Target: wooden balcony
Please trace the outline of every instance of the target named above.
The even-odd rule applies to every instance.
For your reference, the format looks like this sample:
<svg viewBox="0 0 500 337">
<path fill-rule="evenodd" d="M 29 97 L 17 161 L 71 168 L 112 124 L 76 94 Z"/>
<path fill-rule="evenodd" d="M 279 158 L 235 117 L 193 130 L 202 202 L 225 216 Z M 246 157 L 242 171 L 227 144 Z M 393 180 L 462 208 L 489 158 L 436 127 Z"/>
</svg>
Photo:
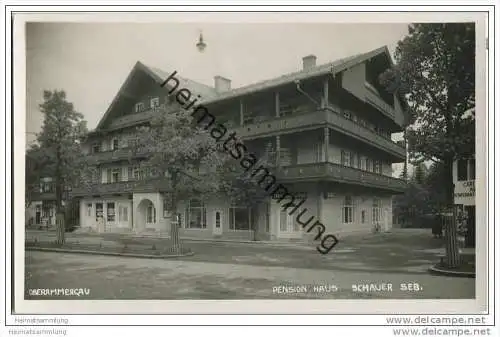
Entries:
<svg viewBox="0 0 500 337">
<path fill-rule="evenodd" d="M 331 181 L 348 184 L 352 184 L 398 192 L 403 192 L 406 187 L 406 182 L 403 180 L 383 175 L 343 166 L 338 164 L 323 162 L 325 163 L 316 163 L 295 165 L 282 168 L 277 175 L 280 181 L 319 181 L 317 180 Z"/>
<path fill-rule="evenodd" d="M 366 86 L 365 96 L 366 102 L 378 109 L 379 111 L 392 119 L 394 119 L 395 115 L 395 111 L 393 107 L 388 104 L 377 94 L 372 91 L 369 86 Z"/>
<path fill-rule="evenodd" d="M 165 191 L 169 189 L 169 185 L 168 180 L 161 178 L 156 178 L 152 179 L 149 179 L 133 181 L 126 181 L 114 183 L 97 183 L 82 187 L 74 188 L 70 193 L 71 197 L 87 196 L 92 195 L 101 195 L 120 194 L 143 193 Z"/>
<path fill-rule="evenodd" d="M 56 200 L 56 197 L 55 192 L 45 192 L 33 191 L 35 192 L 31 192 L 30 197 L 31 200 L 34 201 L 39 201 Z M 63 195 L 64 197 L 64 192 Z"/>
<path fill-rule="evenodd" d="M 121 148 L 116 150 L 99 152 L 94 153 L 87 155 L 88 163 L 91 164 L 97 164 L 109 162 L 123 161 L 130 160 L 142 157 L 146 157 L 147 153 L 145 152 L 136 152 L 131 148 L 127 147 L 125 148 Z"/>
<path fill-rule="evenodd" d="M 242 140 L 296 132 L 314 129 L 327 126 L 333 130 L 370 144 L 380 149 L 389 153 L 399 160 L 404 160 L 406 157 L 405 148 L 399 144 L 383 136 L 344 117 L 339 113 L 335 112 L 332 108 L 329 108 L 303 114 L 272 119 L 264 122 L 241 126 L 234 130 Z"/>
</svg>

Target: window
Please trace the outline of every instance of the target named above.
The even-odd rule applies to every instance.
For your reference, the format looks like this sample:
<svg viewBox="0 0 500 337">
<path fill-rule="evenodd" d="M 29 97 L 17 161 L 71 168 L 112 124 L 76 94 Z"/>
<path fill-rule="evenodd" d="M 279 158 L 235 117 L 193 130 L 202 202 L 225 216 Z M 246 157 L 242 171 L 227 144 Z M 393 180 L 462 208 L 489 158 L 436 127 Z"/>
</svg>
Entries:
<svg viewBox="0 0 500 337">
<path fill-rule="evenodd" d="M 382 171 L 381 162 L 377 160 L 374 160 L 373 163 L 373 172 L 381 174 Z"/>
<path fill-rule="evenodd" d="M 365 221 L 365 215 L 366 217 L 365 212 L 366 214 L 365 210 L 362 210 L 361 215 L 361 223 L 363 223 L 364 225 Z"/>
<path fill-rule="evenodd" d="M 87 216 L 90 217 L 92 216 L 92 207 L 93 209 L 92 205 L 93 207 L 92 203 L 88 203 L 87 206 Z"/>
<path fill-rule="evenodd" d="M 169 204 L 169 200 L 167 196 L 164 196 L 163 203 L 163 218 L 168 218 L 169 216 L 169 210 L 168 212 Z"/>
<path fill-rule="evenodd" d="M 470 161 L 469 159 L 469 180 L 475 180 L 475 159 L 471 159 Z"/>
<path fill-rule="evenodd" d="M 156 210 L 154 206 L 155 205 L 150 204 L 147 208 L 146 219 L 146 223 L 152 224 L 150 223 L 156 223 Z"/>
<path fill-rule="evenodd" d="M 367 171 L 371 171 L 372 169 L 372 163 L 371 159 L 367 158 L 366 159 L 366 169 Z"/>
<path fill-rule="evenodd" d="M 150 107 L 152 108 L 159 107 L 160 103 L 159 97 L 154 97 L 150 99 Z"/>
<path fill-rule="evenodd" d="M 113 202 L 108 202 L 107 205 L 107 221 L 112 222 L 116 221 L 115 220 L 115 203 Z"/>
<path fill-rule="evenodd" d="M 243 206 L 233 206 L 229 208 L 229 226 L 231 230 L 249 230 L 250 226 L 249 209 Z"/>
<path fill-rule="evenodd" d="M 468 162 L 469 161 L 461 159 L 463 160 L 458 160 L 457 167 L 457 180 L 460 181 L 464 181 L 468 179 L 467 174 L 467 170 Z"/>
<path fill-rule="evenodd" d="M 119 221 L 122 222 L 127 222 L 128 220 L 128 207 L 126 206 L 120 205 L 119 208 Z"/>
<path fill-rule="evenodd" d="M 381 199 L 377 198 L 374 198 L 373 202 L 372 213 L 372 222 L 373 224 L 377 224 L 380 223 L 381 219 L 382 211 L 382 204 Z"/>
<path fill-rule="evenodd" d="M 343 224 L 352 224 L 353 222 L 353 213 L 354 207 L 352 197 L 348 196 L 347 195 L 344 199 L 344 203 L 342 209 L 342 220 Z"/>
<path fill-rule="evenodd" d="M 119 140 L 117 138 L 113 138 L 111 142 L 111 150 L 117 150 L 119 147 Z"/>
<path fill-rule="evenodd" d="M 321 143 L 315 143 L 313 144 L 314 158 L 314 162 L 322 162 L 323 160 L 323 155 L 324 153 L 323 148 L 323 144 Z"/>
<path fill-rule="evenodd" d="M 346 166 L 350 166 L 351 164 L 351 152 L 342 150 L 341 153 L 341 161 L 342 165 Z"/>
<path fill-rule="evenodd" d="M 145 110 L 145 106 L 144 103 L 140 102 L 136 104 L 135 107 L 135 112 L 141 112 Z"/>
<path fill-rule="evenodd" d="M 120 182 L 121 180 L 121 169 L 119 168 L 115 168 L 111 169 L 108 169 L 108 182 L 113 183 Z"/>
<path fill-rule="evenodd" d="M 358 158 L 359 164 L 359 168 L 362 170 L 366 170 L 366 161 L 364 157 L 360 155 Z"/>
<path fill-rule="evenodd" d="M 96 153 L 101 152 L 101 148 L 100 143 L 96 142 L 95 141 L 92 145 L 92 149 L 91 151 L 92 153 Z"/>
<path fill-rule="evenodd" d="M 195 200 L 191 200 L 188 204 L 186 211 L 186 228 L 206 228 L 206 210 L 205 206 L 202 202 Z"/>
<path fill-rule="evenodd" d="M 135 148 L 139 145 L 139 141 L 137 137 L 133 136 L 127 140 L 128 146 L 130 148 Z"/>
<path fill-rule="evenodd" d="M 134 167 L 130 166 L 129 168 L 128 166 L 128 180 L 131 181 L 135 181 L 139 180 L 139 167 Z"/>
<path fill-rule="evenodd" d="M 96 220 L 100 219 L 98 218 L 103 218 L 103 204 L 101 203 L 96 203 Z"/>
<path fill-rule="evenodd" d="M 40 192 L 44 193 L 53 192 L 54 192 L 54 186 L 52 182 L 49 182 L 45 181 L 40 183 Z"/>
</svg>

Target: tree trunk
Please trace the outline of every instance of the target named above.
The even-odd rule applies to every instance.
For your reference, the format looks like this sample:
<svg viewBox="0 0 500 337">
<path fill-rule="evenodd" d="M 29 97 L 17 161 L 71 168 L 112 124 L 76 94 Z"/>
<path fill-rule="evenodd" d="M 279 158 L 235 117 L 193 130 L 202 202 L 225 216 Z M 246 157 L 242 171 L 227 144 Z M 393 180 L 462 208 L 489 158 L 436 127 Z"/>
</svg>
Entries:
<svg viewBox="0 0 500 337">
<path fill-rule="evenodd" d="M 62 187 L 58 180 L 57 182 L 56 180 L 56 235 L 57 233 L 56 243 L 59 245 L 63 245 L 65 241 L 65 236 L 64 238 L 65 230 L 65 218 L 62 205 Z"/>
<path fill-rule="evenodd" d="M 446 259 L 445 258 L 446 267 L 451 268 L 457 268 L 460 263 L 460 257 L 457 236 L 457 223 L 456 219 L 457 217 L 457 213 L 455 208 L 448 210 L 450 211 L 444 218 L 445 237 L 445 241 Z"/>
<path fill-rule="evenodd" d="M 56 202 L 56 231 L 57 235 L 56 244 L 63 245 L 65 241 L 65 236 L 64 238 L 65 230 L 64 215 L 62 203 L 63 191 L 63 182 L 61 164 L 62 162 L 60 149 L 58 147 L 56 155 L 56 165 L 55 180 L 56 188 L 55 192 Z"/>
<path fill-rule="evenodd" d="M 180 255 L 182 250 L 181 245 L 179 234 L 179 222 L 180 220 L 177 215 L 178 205 L 177 206 L 178 201 L 176 195 L 176 194 L 173 190 L 171 193 L 171 223 L 171 233 L 170 238 L 171 236 L 172 253 L 175 254 Z"/>
<path fill-rule="evenodd" d="M 460 263 L 459 247 L 458 243 L 457 226 L 457 212 L 454 206 L 454 187 L 452 171 L 453 160 L 453 156 L 446 156 L 444 160 L 445 179 L 444 184 L 447 208 L 446 212 L 450 215 L 445 216 L 444 220 L 445 238 L 446 263 L 448 268 L 456 268 Z"/>
</svg>

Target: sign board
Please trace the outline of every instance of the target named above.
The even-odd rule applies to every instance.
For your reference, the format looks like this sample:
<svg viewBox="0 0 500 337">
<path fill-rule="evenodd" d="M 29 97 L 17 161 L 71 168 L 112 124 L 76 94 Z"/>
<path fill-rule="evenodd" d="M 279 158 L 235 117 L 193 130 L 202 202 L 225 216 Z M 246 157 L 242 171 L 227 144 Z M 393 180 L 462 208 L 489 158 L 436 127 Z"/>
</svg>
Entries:
<svg viewBox="0 0 500 337">
<path fill-rule="evenodd" d="M 454 199 L 454 203 L 456 204 L 471 205 L 475 205 L 475 180 L 469 180 L 467 181 L 459 181 L 455 182 Z"/>
</svg>

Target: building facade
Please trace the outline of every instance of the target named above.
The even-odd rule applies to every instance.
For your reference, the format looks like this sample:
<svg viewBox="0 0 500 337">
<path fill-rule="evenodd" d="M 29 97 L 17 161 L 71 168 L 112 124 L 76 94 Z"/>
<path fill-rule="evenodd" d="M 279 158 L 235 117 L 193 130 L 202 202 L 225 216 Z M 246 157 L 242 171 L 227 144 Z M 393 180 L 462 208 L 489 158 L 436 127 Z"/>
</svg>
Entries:
<svg viewBox="0 0 500 337">
<path fill-rule="evenodd" d="M 26 197 L 28 204 L 26 205 L 25 212 L 26 225 L 31 227 L 46 228 L 55 226 L 56 204 L 55 184 L 52 177 L 44 177 L 34 186 L 28 187 L 30 195 Z M 63 193 L 63 198 L 67 197 L 67 193 Z M 66 203 L 63 199 L 63 206 Z"/>
<path fill-rule="evenodd" d="M 386 47 L 319 66 L 314 55 L 305 56 L 301 71 L 232 90 L 230 80 L 216 76 L 213 88 L 175 75 L 182 87 L 188 88 L 213 115 L 257 154 L 272 153 L 280 169 L 276 173 L 277 178 L 305 199 L 304 206 L 324 224 L 327 232 L 339 235 L 372 230 L 376 226 L 382 230 L 390 229 L 392 221 L 392 196 L 405 190 L 405 181 L 392 177 L 392 164 L 404 162 L 407 154 L 402 144 L 391 140 L 391 134 L 402 132 L 407 120 L 404 103 L 399 96 L 387 93 L 378 83 L 377 77 L 393 64 Z M 132 151 L 137 126 L 149 123 L 158 106 L 173 112 L 181 108 L 169 91 L 169 84 L 162 86 L 171 74 L 138 62 L 134 67 L 85 145 L 89 160 L 98 168 L 90 187 L 73 189 L 72 196 L 80 200 L 80 222 L 82 229 L 104 232 L 110 231 L 144 233 L 153 232 L 168 235 L 173 218 L 166 210 L 164 194 L 168 189 L 164 179 L 152 172 L 147 172 L 140 167 L 141 154 Z M 184 200 L 174 221 L 179 223 L 181 237 L 217 238 L 247 240 L 301 240 L 311 238 L 301 227 L 271 196 L 255 206 L 235 204 L 223 196 L 205 204 L 199 200 Z"/>
</svg>

